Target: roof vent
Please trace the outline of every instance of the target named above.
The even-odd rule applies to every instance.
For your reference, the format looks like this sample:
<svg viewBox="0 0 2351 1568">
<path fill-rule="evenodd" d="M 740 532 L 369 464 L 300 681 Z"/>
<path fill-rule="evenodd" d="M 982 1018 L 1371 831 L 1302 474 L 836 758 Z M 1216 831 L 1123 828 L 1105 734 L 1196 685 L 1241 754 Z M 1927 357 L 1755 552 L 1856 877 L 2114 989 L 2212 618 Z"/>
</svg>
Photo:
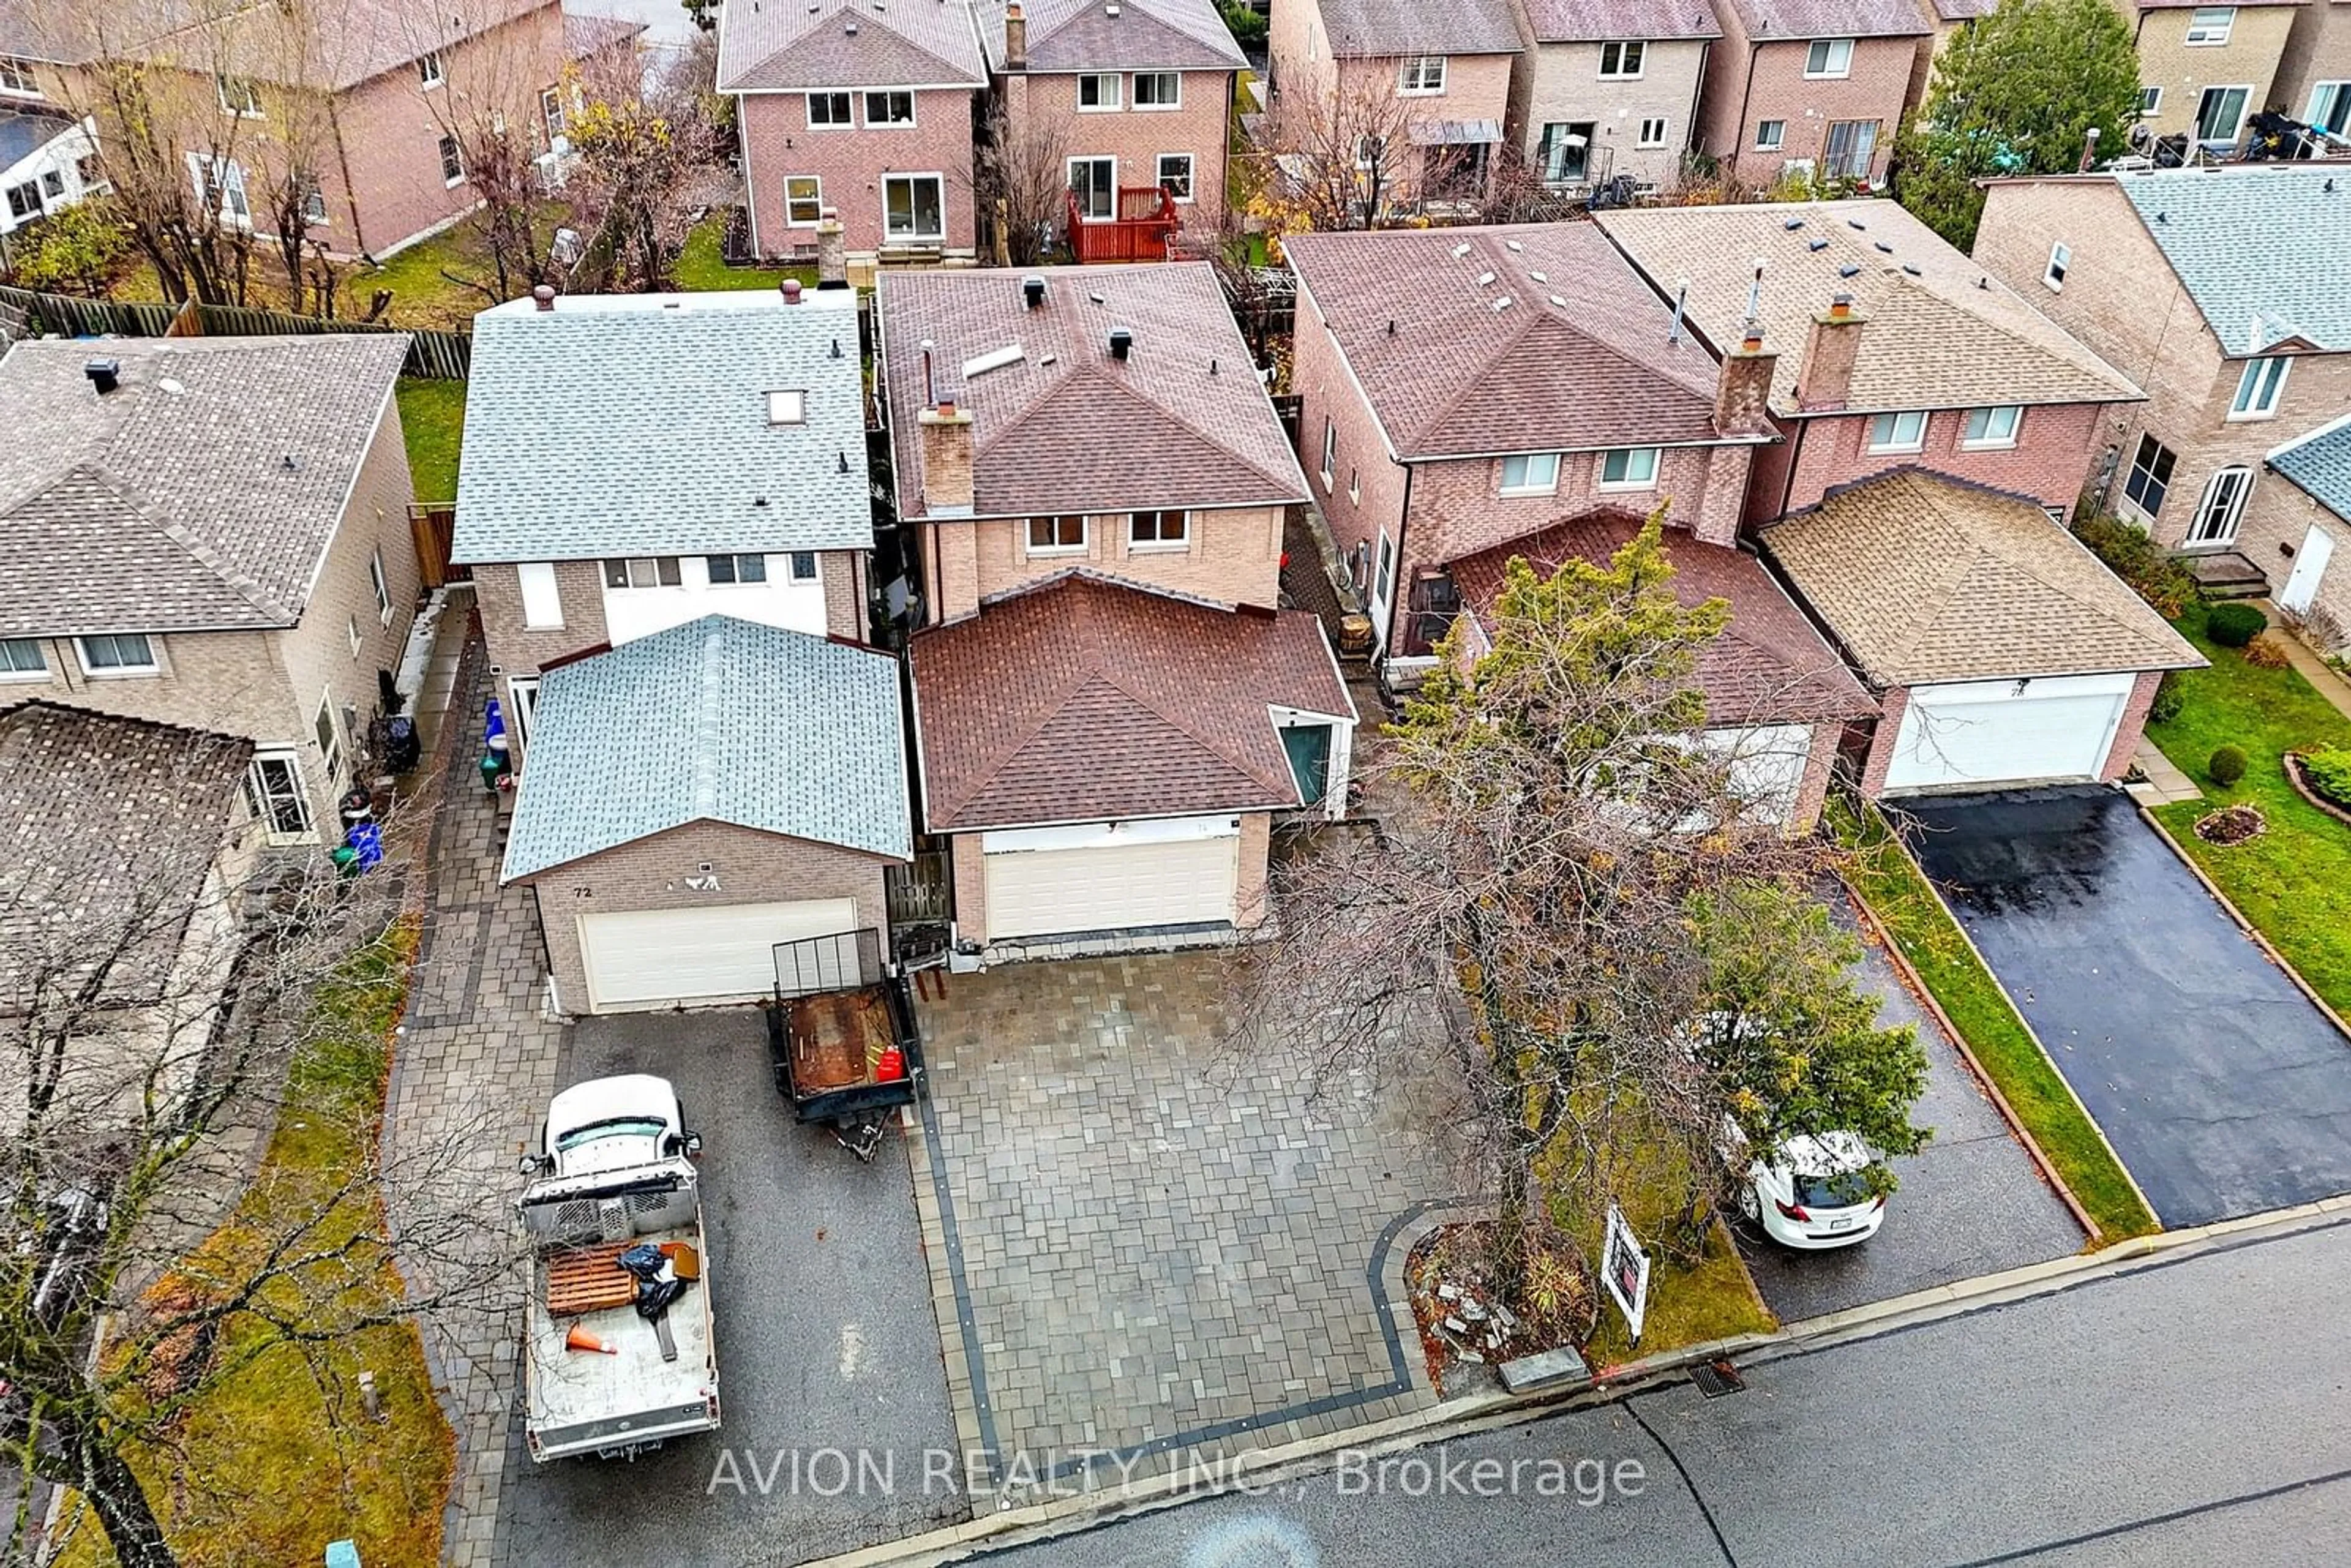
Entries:
<svg viewBox="0 0 2351 1568">
<path fill-rule="evenodd" d="M 1490 300 L 1489 308 L 1498 314 L 1509 308 L 1512 303 L 1511 298 L 1508 296 L 1502 296 Z"/>
<path fill-rule="evenodd" d="M 84 372 L 99 394 L 103 395 L 113 392 L 119 384 L 120 373 L 120 361 L 111 358 L 95 358 L 85 362 Z"/>
<path fill-rule="evenodd" d="M 1134 341 L 1134 334 L 1128 328 L 1113 328 L 1108 336 L 1108 348 L 1113 358 L 1122 361 L 1125 361 L 1130 357 Z"/>
<path fill-rule="evenodd" d="M 1458 243 L 1451 248 L 1450 254 L 1453 258 L 1459 259 L 1465 256 L 1469 253 L 1471 246 L 1467 241 Z"/>
<path fill-rule="evenodd" d="M 1118 18 L 1122 14 L 1122 8 L 1116 0 L 1108 0 L 1103 8 L 1103 14 L 1110 18 Z"/>
<path fill-rule="evenodd" d="M 1520 241 L 1514 239 L 1509 239 L 1504 242 L 1506 249 L 1513 253 L 1521 253 L 1524 249 L 1524 246 Z"/>
<path fill-rule="evenodd" d="M 1919 277 L 1923 276 L 1919 268 L 1911 264 L 1904 264 L 1901 270 L 1910 277 Z"/>
<path fill-rule="evenodd" d="M 1857 276 L 1861 269 L 1857 265 L 1848 264 L 1838 267 L 1838 277 L 1848 278 Z"/>
<path fill-rule="evenodd" d="M 1493 271 L 1489 270 L 1481 273 L 1478 277 L 1477 282 L 1479 287 L 1489 287 L 1496 280 L 1496 275 Z"/>
<path fill-rule="evenodd" d="M 856 36 L 860 30 L 857 21 L 852 17 L 846 21 L 845 31 L 848 36 Z"/>
<path fill-rule="evenodd" d="M 1096 306 L 1102 306 L 1106 302 L 1103 295 L 1098 291 L 1089 291 L 1088 298 L 1091 303 Z"/>
<path fill-rule="evenodd" d="M 1863 220 L 1848 218 L 1848 227 L 1857 231 L 1865 231 L 1867 225 Z"/>
<path fill-rule="evenodd" d="M 1783 224 L 1783 228 L 1791 232 L 1800 229 L 1803 226 L 1803 219 L 1799 217 L 1786 219 Z"/>
<path fill-rule="evenodd" d="M 540 283 L 530 291 L 538 312 L 552 312 L 555 308 L 556 290 L 549 285 Z"/>
<path fill-rule="evenodd" d="M 1548 277 L 1545 272 L 1538 270 L 1531 270 L 1528 275 L 1530 279 L 1540 284 L 1548 284 Z"/>
<path fill-rule="evenodd" d="M 1815 236 L 1807 242 L 1807 250 L 1815 253 L 1825 248 L 1830 243 L 1826 238 Z"/>
<path fill-rule="evenodd" d="M 1567 303 L 1562 297 L 1553 294 L 1549 297 L 1550 303 L 1555 308 L 1564 308 Z"/>
<path fill-rule="evenodd" d="M 1875 243 L 1875 248 L 1884 254 L 1891 255 L 1894 249 L 1889 243 L 1880 241 Z"/>
<path fill-rule="evenodd" d="M 802 286 L 797 278 L 788 277 L 782 280 L 780 287 L 783 301 L 789 305 L 797 305 L 801 302 Z"/>
<path fill-rule="evenodd" d="M 1028 308 L 1033 310 L 1040 308 L 1044 304 L 1047 289 L 1047 281 L 1042 276 L 1031 274 L 1023 277 L 1021 284 L 1022 295 Z"/>
</svg>

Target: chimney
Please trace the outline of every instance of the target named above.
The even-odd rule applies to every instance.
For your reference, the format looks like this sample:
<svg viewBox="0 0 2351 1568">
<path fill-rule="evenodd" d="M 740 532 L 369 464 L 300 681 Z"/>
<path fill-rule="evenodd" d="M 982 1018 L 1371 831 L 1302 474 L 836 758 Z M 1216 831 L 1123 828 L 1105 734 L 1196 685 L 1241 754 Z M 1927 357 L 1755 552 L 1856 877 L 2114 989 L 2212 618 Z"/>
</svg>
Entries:
<svg viewBox="0 0 2351 1568">
<path fill-rule="evenodd" d="M 918 421 L 922 456 L 923 503 L 925 512 L 934 516 L 970 515 L 975 506 L 973 415 L 948 400 L 920 411 Z"/>
<path fill-rule="evenodd" d="M 1113 359 L 1123 362 L 1130 358 L 1134 336 L 1129 329 L 1120 327 L 1112 329 L 1108 337 L 1109 352 Z"/>
<path fill-rule="evenodd" d="M 1851 295 L 1834 294 L 1826 311 L 1815 316 L 1795 387 L 1799 409 L 1808 412 L 1840 409 L 1844 406 L 1866 318 L 1855 311 Z"/>
<path fill-rule="evenodd" d="M 847 289 L 844 230 L 835 207 L 828 204 L 821 207 L 816 231 L 818 285 L 820 290 Z"/>
<path fill-rule="evenodd" d="M 84 373 L 100 396 L 112 392 L 119 385 L 120 361 L 112 358 L 95 358 L 85 361 Z"/>
<path fill-rule="evenodd" d="M 1022 279 L 1021 287 L 1027 308 L 1033 310 L 1041 308 L 1045 300 L 1047 290 L 1047 281 L 1041 275 L 1029 275 Z"/>
<path fill-rule="evenodd" d="M 788 305 L 798 305 L 801 303 L 802 287 L 797 278 L 787 277 L 781 281 L 780 289 L 783 302 Z"/>
<path fill-rule="evenodd" d="M 1027 66 L 1026 18 L 1022 5 L 1016 0 L 1006 7 L 1004 21 L 1005 28 L 1005 66 L 1008 72 L 1025 72 Z"/>
<path fill-rule="evenodd" d="M 1741 340 L 1724 354 L 1719 367 L 1714 422 L 1718 434 L 1725 436 L 1757 436 L 1770 434 L 1768 398 L 1779 354 L 1765 348 L 1761 322 L 1751 318 L 1746 323 Z"/>
</svg>

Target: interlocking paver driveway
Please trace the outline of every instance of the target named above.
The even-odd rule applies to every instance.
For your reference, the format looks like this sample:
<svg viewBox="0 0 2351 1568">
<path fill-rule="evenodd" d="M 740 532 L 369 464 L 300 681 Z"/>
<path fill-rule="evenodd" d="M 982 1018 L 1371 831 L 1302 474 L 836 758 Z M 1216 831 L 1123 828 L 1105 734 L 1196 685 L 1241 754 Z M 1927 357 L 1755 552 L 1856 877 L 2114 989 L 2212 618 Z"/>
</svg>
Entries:
<svg viewBox="0 0 2351 1568">
<path fill-rule="evenodd" d="M 1448 1194 L 1443 1166 L 1416 1134 L 1413 1114 L 1427 1099 L 1393 1083 L 1311 1102 L 1301 1062 L 1289 1058 L 1237 1061 L 1217 1044 L 1228 977 L 1220 954 L 1195 953 L 1009 967 L 949 981 L 946 996 L 918 1004 L 932 1075 L 926 1129 L 948 1202 L 926 1218 L 949 1230 L 935 1288 L 964 1294 L 939 1303 L 966 1434 L 994 1440 L 1008 1490 L 1019 1490 L 1023 1469 L 1082 1478 L 1081 1450 L 1117 1450 L 1135 1461 L 1134 1477 L 1204 1454 L 1262 1447 L 1401 1412 L 1432 1397 L 1401 1369 L 1419 1347 L 1392 1342 L 1370 1281 L 1384 1232 L 1416 1206 Z M 1096 1466 L 1096 1482 L 1119 1479 L 1115 1467 Z"/>
</svg>

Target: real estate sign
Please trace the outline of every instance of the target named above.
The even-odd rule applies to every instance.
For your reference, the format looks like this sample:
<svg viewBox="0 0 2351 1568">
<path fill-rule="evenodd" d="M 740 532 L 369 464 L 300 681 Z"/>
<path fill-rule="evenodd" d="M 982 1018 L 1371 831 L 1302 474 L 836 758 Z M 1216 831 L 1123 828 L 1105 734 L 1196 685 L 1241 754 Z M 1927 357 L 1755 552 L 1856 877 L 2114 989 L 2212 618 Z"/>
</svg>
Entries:
<svg viewBox="0 0 2351 1568">
<path fill-rule="evenodd" d="M 1650 1260 L 1629 1228 L 1620 1209 L 1612 1204 L 1607 1213 L 1601 1270 L 1604 1284 L 1625 1315 L 1631 1340 L 1637 1344 L 1643 1329 L 1651 1270 Z"/>
</svg>

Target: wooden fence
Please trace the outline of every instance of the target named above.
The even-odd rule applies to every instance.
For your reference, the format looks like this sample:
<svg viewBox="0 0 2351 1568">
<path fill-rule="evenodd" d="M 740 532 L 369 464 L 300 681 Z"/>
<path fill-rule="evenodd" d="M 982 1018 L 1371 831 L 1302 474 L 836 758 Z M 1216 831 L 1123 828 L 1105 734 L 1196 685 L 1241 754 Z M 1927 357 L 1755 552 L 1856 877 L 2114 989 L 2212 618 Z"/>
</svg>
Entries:
<svg viewBox="0 0 2351 1568">
<path fill-rule="evenodd" d="M 469 333 L 329 319 L 260 308 L 191 302 L 180 307 L 161 302 L 97 300 L 0 287 L 0 309 L 20 309 L 29 317 L 33 330 L 73 337 L 252 336 L 403 332 L 411 338 L 403 374 L 431 379 L 465 380 L 470 371 L 471 340 Z"/>
</svg>

